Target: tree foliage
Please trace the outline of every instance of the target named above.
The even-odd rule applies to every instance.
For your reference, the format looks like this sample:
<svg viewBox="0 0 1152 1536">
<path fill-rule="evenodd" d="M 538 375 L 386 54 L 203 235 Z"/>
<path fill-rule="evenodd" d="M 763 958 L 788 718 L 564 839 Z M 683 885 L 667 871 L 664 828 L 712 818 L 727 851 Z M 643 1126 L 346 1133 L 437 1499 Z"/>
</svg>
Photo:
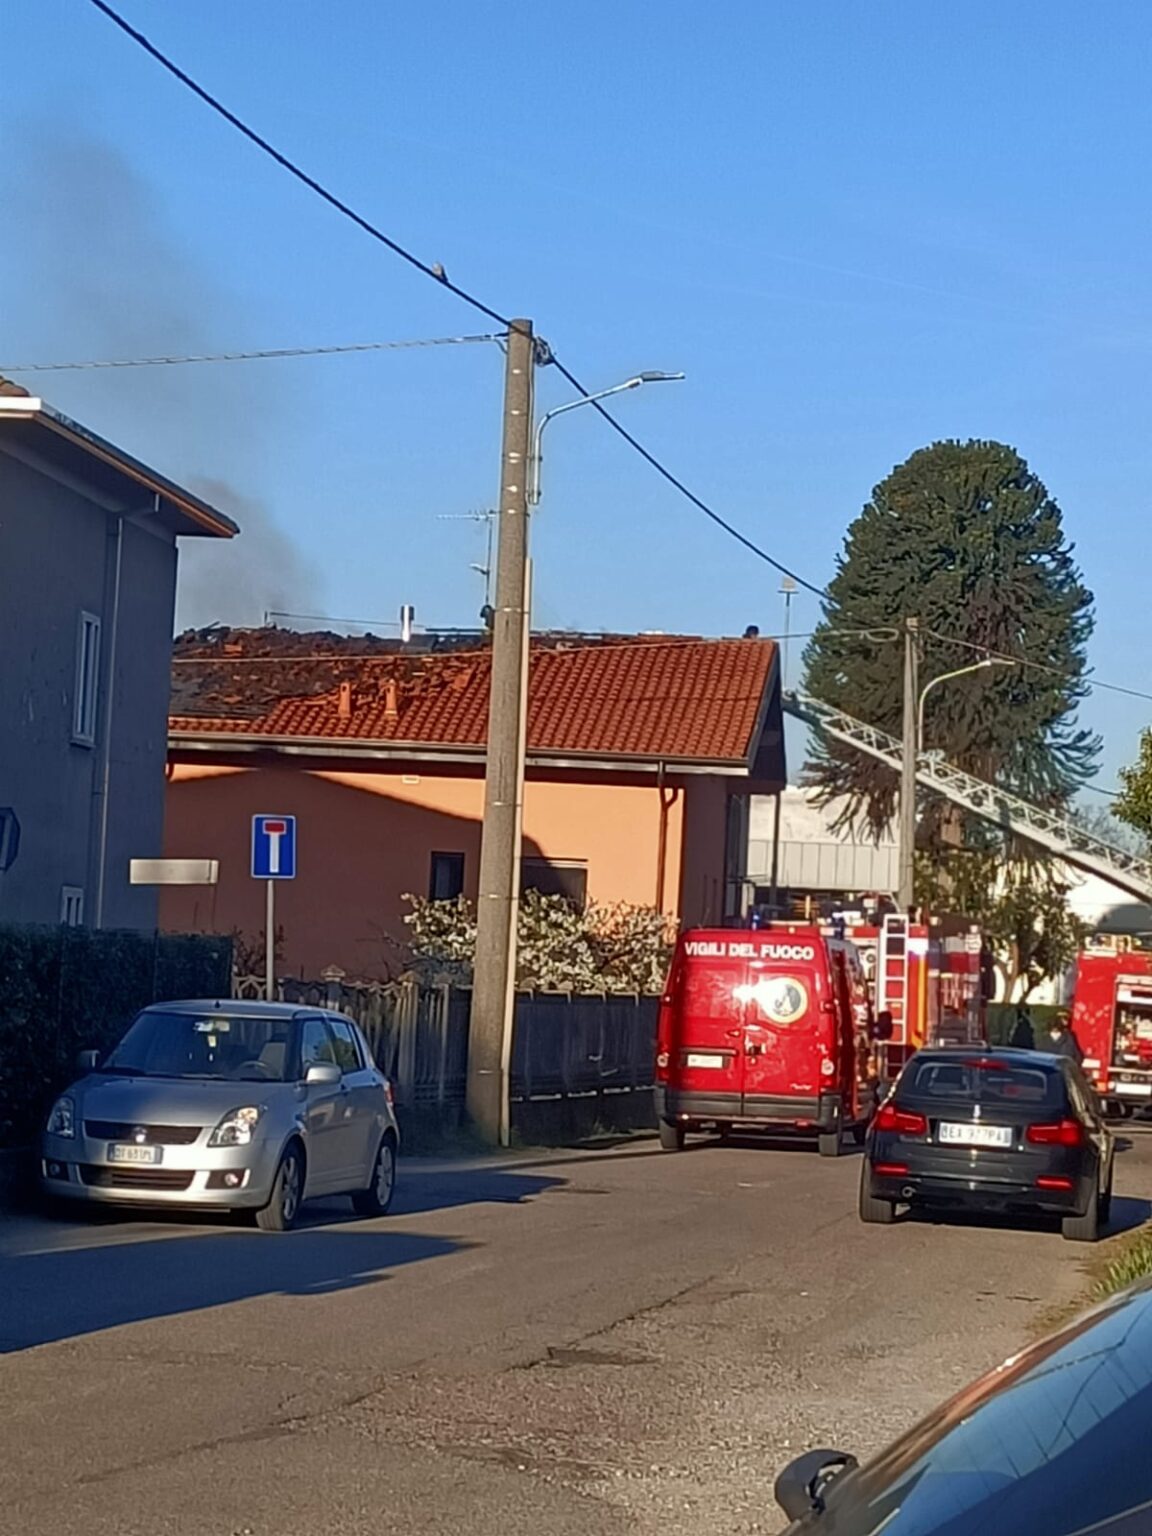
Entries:
<svg viewBox="0 0 1152 1536">
<path fill-rule="evenodd" d="M 581 909 L 565 898 L 528 891 L 519 904 L 517 987 L 528 990 L 654 994 L 662 989 L 674 938 L 669 919 L 658 911 L 621 902 L 613 905 L 588 904 Z M 476 938 L 475 906 L 463 896 L 453 901 L 433 901 L 409 895 L 405 897 L 412 910 L 403 918 L 409 929 L 409 946 L 416 971 L 434 980 L 470 981 Z"/>
<path fill-rule="evenodd" d="M 1122 790 L 1113 807 L 1113 814 L 1139 835 L 1145 848 L 1152 844 L 1152 730 L 1145 729 L 1141 734 L 1138 758 L 1134 764 L 1121 769 L 1119 774 Z"/>
<path fill-rule="evenodd" d="M 1005 653 L 1034 665 L 998 667 L 953 680 L 927 696 L 925 745 L 957 765 L 1046 805 L 1062 804 L 1093 769 L 1099 740 L 1076 725 L 1075 710 L 1085 691 L 1085 647 L 1093 626 L 1092 603 L 1065 537 L 1061 510 L 1018 452 L 998 442 L 948 440 L 920 450 L 879 484 L 847 535 L 821 622 L 805 653 L 807 689 L 817 698 L 899 737 L 902 724 L 902 642 L 878 640 L 876 630 L 901 630 L 906 616 L 919 617 L 922 628 L 921 683 L 973 662 L 988 652 Z M 845 746 L 818 740 L 808 771 L 825 800 L 846 796 L 846 818 L 879 832 L 894 815 L 899 781 L 891 769 Z M 921 822 L 926 841 L 939 840 L 939 816 Z"/>
<path fill-rule="evenodd" d="M 1005 1001 L 1025 1002 L 1044 981 L 1057 979 L 1066 973 L 1082 944 L 1087 927 L 1068 910 L 1069 887 L 1051 861 L 1025 855 L 1007 862 L 996 850 L 943 850 L 917 858 L 917 895 L 927 906 L 941 909 L 941 886 L 947 885 L 947 905 L 979 924 L 986 943 L 994 951 Z"/>
</svg>

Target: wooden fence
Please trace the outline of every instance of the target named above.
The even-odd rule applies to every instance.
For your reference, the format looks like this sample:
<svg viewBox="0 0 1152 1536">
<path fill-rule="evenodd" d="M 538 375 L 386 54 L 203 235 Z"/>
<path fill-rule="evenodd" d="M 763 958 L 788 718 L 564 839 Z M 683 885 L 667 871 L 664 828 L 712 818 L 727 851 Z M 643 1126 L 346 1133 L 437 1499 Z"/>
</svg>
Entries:
<svg viewBox="0 0 1152 1536">
<path fill-rule="evenodd" d="M 513 1132 L 524 1142 L 563 1143 L 602 1130 L 627 1130 L 654 1125 L 653 1086 L 657 1000 L 649 996 L 518 994 L 515 1010 L 510 1087 Z M 343 1012 L 360 1023 L 380 1066 L 392 1080 L 402 1121 L 419 1142 L 449 1135 L 462 1124 L 466 1085 L 471 994 L 468 989 L 407 979 L 397 982 L 360 982 L 334 976 L 314 983 L 287 978 L 278 983 L 277 999 L 304 1007 L 323 1007 Z M 233 993 L 239 998 L 263 998 L 262 978 L 237 977 Z"/>
</svg>

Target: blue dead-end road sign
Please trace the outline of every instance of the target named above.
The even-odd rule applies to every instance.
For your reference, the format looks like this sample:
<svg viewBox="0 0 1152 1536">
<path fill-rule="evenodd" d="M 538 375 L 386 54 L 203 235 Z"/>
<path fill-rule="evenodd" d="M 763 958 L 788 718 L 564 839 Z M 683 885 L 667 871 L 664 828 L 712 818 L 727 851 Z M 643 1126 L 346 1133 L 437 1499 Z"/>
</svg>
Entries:
<svg viewBox="0 0 1152 1536">
<path fill-rule="evenodd" d="M 252 823 L 252 854 L 251 873 L 253 878 L 264 880 L 291 879 L 296 878 L 296 816 L 263 814 L 254 816 Z"/>
</svg>

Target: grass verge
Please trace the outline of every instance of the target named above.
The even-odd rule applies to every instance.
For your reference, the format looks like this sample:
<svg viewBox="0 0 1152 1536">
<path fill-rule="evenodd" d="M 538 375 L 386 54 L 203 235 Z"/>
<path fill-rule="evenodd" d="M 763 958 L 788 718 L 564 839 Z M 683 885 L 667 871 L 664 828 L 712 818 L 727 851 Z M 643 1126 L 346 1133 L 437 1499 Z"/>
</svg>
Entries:
<svg viewBox="0 0 1152 1536">
<path fill-rule="evenodd" d="M 1152 1221 L 1122 1236 L 1109 1239 L 1102 1243 L 1082 1267 L 1083 1287 L 1072 1298 L 1043 1307 L 1035 1316 L 1028 1335 L 1037 1340 L 1068 1323 L 1082 1312 L 1142 1279 L 1152 1274 Z"/>
<path fill-rule="evenodd" d="M 1093 1282 L 1091 1296 L 1093 1300 L 1102 1300 L 1152 1274 L 1152 1222 L 1125 1236 L 1091 1267 L 1090 1272 Z"/>
</svg>

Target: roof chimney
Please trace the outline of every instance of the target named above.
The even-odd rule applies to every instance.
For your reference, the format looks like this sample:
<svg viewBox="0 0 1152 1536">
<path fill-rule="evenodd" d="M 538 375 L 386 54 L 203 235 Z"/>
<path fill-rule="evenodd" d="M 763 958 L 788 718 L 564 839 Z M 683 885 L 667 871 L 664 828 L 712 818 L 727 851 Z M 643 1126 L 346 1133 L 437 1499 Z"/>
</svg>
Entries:
<svg viewBox="0 0 1152 1536">
<path fill-rule="evenodd" d="M 352 714 L 352 686 L 350 681 L 344 681 L 339 684 L 338 717 L 341 721 L 350 721 Z"/>
<path fill-rule="evenodd" d="M 398 721 L 398 694 L 397 683 L 393 680 L 389 680 L 385 686 L 385 695 L 384 718 L 385 723 L 390 726 L 395 726 Z"/>
<path fill-rule="evenodd" d="M 400 637 L 403 644 L 411 642 L 415 619 L 415 606 L 407 604 L 403 604 L 400 609 Z"/>
</svg>

